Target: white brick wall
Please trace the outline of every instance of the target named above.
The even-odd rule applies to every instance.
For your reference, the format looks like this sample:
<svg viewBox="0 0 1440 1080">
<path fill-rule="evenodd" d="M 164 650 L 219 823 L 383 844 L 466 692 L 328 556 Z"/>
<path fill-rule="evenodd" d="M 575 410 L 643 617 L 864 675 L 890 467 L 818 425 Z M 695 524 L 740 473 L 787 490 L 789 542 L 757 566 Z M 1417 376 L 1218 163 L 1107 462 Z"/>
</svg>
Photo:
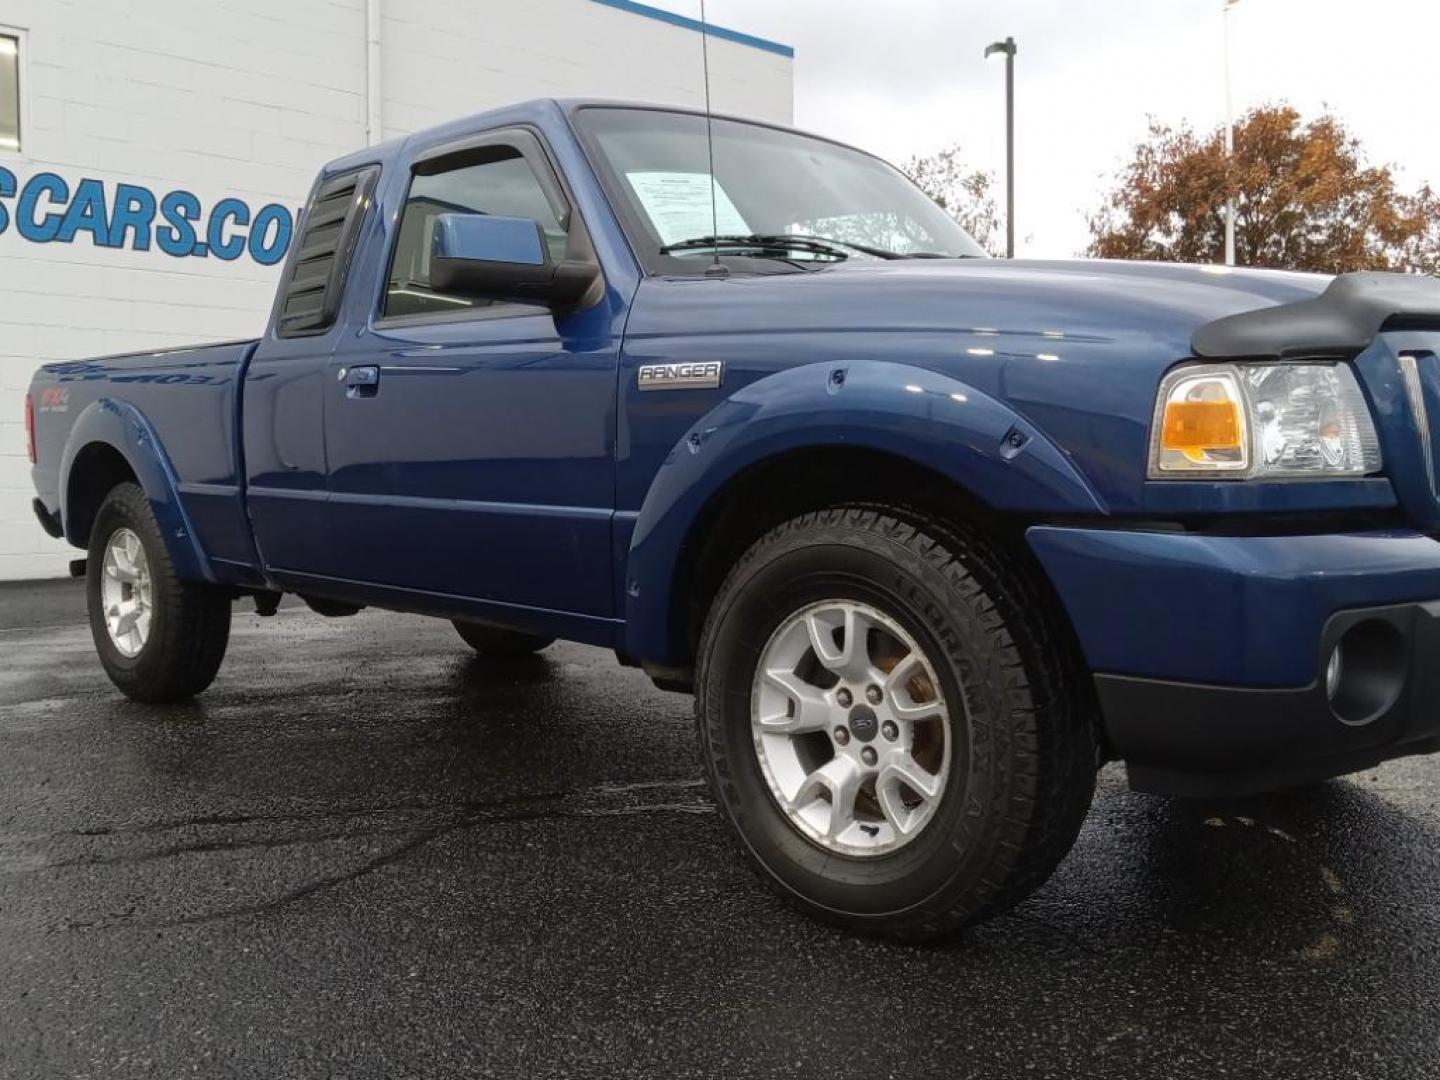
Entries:
<svg viewBox="0 0 1440 1080">
<path fill-rule="evenodd" d="M 0 164 L 23 182 L 36 173 L 53 170 L 73 186 L 83 177 L 142 185 L 160 195 L 178 188 L 194 192 L 206 210 L 222 197 L 238 197 L 255 210 L 269 202 L 299 207 L 318 165 L 365 143 L 365 0 L 150 0 L 136 4 L 74 0 L 0 0 L 0 27 L 24 30 L 22 153 L 0 152 Z M 33 494 L 24 447 L 22 397 L 37 362 L 259 334 L 279 271 L 244 256 L 232 262 L 98 247 L 83 232 L 71 244 L 30 242 L 18 234 L 14 221 L 0 237 L 0 580 L 58 575 L 78 552 L 43 535 L 28 508 Z M 698 33 L 587 0 L 382 0 L 382 118 L 385 138 L 504 103 L 539 96 L 607 96 L 698 106 L 703 101 Z M 791 60 L 775 53 L 711 37 L 712 102 L 718 110 L 785 122 L 791 120 Z M 3 201 L 13 218 L 16 199 Z"/>
</svg>

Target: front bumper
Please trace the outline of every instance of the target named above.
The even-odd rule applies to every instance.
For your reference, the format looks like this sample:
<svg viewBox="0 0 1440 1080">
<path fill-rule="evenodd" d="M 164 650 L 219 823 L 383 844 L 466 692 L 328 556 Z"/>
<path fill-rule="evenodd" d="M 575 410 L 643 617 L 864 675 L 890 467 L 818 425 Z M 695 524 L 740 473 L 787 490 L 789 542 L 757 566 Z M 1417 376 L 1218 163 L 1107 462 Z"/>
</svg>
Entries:
<svg viewBox="0 0 1440 1080">
<path fill-rule="evenodd" d="M 1250 537 L 1038 527 L 1026 534 L 1067 610 L 1095 679 L 1107 739 L 1116 755 L 1126 761 L 1133 787 L 1173 794 L 1242 793 L 1292 785 L 1360 769 L 1393 756 L 1440 750 L 1440 544 L 1424 534 L 1401 530 L 1314 536 Z M 1338 644 L 1343 659 L 1333 697 L 1326 685 L 1327 663 Z"/>
</svg>

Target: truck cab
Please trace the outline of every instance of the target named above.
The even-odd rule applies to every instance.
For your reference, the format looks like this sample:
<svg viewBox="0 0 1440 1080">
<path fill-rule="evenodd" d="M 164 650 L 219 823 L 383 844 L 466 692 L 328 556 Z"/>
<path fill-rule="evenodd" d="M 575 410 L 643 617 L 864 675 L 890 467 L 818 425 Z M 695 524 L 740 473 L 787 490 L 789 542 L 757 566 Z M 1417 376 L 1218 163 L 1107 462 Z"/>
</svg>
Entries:
<svg viewBox="0 0 1440 1080">
<path fill-rule="evenodd" d="M 43 366 L 29 396 L 37 517 L 84 550 L 96 650 L 109 677 L 132 698 L 163 703 L 203 691 L 219 670 L 237 598 L 270 612 L 287 591 L 335 617 L 375 606 L 449 618 L 469 647 L 501 659 L 569 640 L 607 648 L 666 687 L 694 694 L 701 755 L 718 807 L 762 879 L 812 915 L 905 940 L 942 935 L 1015 904 L 1046 878 L 1075 838 L 1104 760 L 1123 759 L 1134 787 L 1173 795 L 1253 791 L 1304 782 L 1440 746 L 1440 689 L 1426 664 L 1440 634 L 1440 508 L 1429 416 L 1440 404 L 1440 282 L 1392 274 L 1324 276 L 1157 264 L 994 260 L 895 169 L 864 152 L 792 130 L 681 110 L 593 101 L 538 101 L 468 118 L 334 161 L 316 178 L 261 339 Z"/>
</svg>

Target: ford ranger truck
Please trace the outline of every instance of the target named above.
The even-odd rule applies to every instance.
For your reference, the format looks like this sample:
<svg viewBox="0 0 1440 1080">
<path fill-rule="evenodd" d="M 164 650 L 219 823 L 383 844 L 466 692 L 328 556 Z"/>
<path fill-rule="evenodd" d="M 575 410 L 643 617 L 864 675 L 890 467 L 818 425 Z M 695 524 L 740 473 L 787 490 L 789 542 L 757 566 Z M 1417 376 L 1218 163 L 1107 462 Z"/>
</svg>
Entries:
<svg viewBox="0 0 1440 1080">
<path fill-rule="evenodd" d="M 1134 789 L 1174 795 L 1241 793 L 1300 785 L 1440 746 L 1440 281 L 1379 273 L 1325 276 L 1144 263 L 994 260 L 894 168 L 859 150 L 776 126 L 714 117 L 712 166 L 704 114 L 592 101 L 538 101 L 471 117 L 335 160 L 316 179 L 261 339 L 42 366 L 29 395 L 37 516 L 48 531 L 84 549 L 91 627 L 102 667 L 128 697 L 162 703 L 202 692 L 220 667 L 237 598 L 270 612 L 284 592 L 333 617 L 371 606 L 448 618 L 468 647 L 502 662 L 565 639 L 611 649 L 665 687 L 693 693 L 700 754 L 720 814 L 763 881 L 806 911 L 851 929 L 909 940 L 937 937 L 1012 907 L 1044 881 L 1076 839 L 1102 762 L 1123 760 Z"/>
</svg>

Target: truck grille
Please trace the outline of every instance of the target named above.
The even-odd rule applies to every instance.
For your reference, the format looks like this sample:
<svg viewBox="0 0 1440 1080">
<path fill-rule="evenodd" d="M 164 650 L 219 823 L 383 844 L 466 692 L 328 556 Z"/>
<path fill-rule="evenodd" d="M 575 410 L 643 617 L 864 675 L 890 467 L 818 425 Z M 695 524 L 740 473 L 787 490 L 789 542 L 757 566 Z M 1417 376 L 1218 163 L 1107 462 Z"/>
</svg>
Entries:
<svg viewBox="0 0 1440 1080">
<path fill-rule="evenodd" d="M 1407 353 L 1399 354 L 1398 360 L 1408 404 L 1420 438 L 1425 474 L 1432 500 L 1440 503 L 1440 488 L 1437 484 L 1437 475 L 1440 471 L 1440 462 L 1436 456 L 1438 448 L 1432 429 L 1431 415 L 1440 417 L 1440 368 L 1440 358 L 1433 353 Z"/>
</svg>

